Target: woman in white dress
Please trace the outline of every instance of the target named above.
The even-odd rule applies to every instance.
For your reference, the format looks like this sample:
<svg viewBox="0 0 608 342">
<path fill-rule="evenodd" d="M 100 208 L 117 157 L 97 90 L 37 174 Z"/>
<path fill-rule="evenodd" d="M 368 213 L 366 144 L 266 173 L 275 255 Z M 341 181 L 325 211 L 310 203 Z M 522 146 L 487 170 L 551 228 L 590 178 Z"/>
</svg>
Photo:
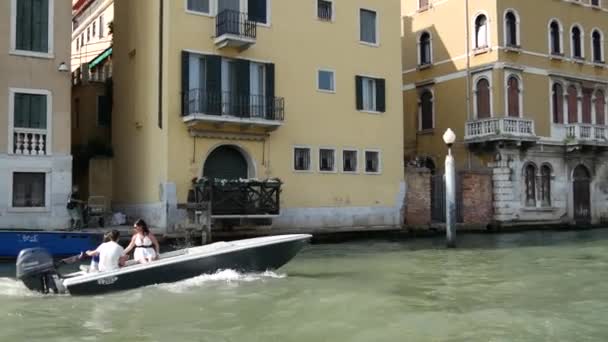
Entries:
<svg viewBox="0 0 608 342">
<path fill-rule="evenodd" d="M 131 250 L 135 249 L 134 254 L 134 259 L 141 263 L 148 263 L 158 258 L 159 252 L 159 244 L 156 238 L 150 231 L 145 221 L 140 219 L 135 222 L 134 227 L 135 231 L 129 244 L 124 253 L 126 256 Z"/>
</svg>

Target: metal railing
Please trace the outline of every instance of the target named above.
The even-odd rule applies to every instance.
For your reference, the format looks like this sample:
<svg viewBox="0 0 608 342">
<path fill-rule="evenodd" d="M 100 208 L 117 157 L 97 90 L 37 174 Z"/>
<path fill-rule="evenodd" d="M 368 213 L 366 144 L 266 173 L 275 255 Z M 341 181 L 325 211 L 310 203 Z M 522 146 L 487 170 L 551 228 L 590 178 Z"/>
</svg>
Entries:
<svg viewBox="0 0 608 342">
<path fill-rule="evenodd" d="M 47 155 L 47 130 L 43 129 L 17 128 L 13 128 L 13 148 L 12 150 L 14 154 L 23 155 Z"/>
<path fill-rule="evenodd" d="M 465 139 L 472 139 L 492 136 L 505 135 L 519 137 L 535 137 L 534 125 L 534 121 L 529 119 L 505 117 L 501 118 L 496 118 L 482 119 L 466 122 Z"/>
<path fill-rule="evenodd" d="M 224 10 L 216 15 L 216 37 L 220 37 L 223 35 L 234 35 L 243 38 L 256 39 L 257 33 L 257 24 L 255 21 L 249 20 L 248 14 L 232 10 Z"/>
<path fill-rule="evenodd" d="M 186 116 L 194 114 L 219 115 L 227 115 L 242 118 L 261 119 L 277 121 L 284 121 L 284 98 L 261 95 L 243 94 L 239 94 L 231 92 L 211 92 L 204 89 L 192 89 L 185 93 L 183 97 L 183 110 L 182 115 Z"/>
</svg>

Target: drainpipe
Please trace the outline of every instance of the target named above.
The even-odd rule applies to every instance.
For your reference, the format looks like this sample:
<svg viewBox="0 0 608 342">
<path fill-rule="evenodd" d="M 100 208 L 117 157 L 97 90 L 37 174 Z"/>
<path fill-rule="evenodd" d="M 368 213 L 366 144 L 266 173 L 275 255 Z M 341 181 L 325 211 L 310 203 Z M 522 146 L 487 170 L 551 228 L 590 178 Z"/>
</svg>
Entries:
<svg viewBox="0 0 608 342">
<path fill-rule="evenodd" d="M 161 130 L 163 127 L 162 120 L 163 122 L 163 93 L 163 57 L 164 43 L 163 39 L 164 27 L 164 0 L 160 0 L 159 17 L 159 67 L 158 90 L 158 126 Z"/>
<path fill-rule="evenodd" d="M 471 101 L 470 97 L 471 91 L 470 68 L 470 43 L 471 39 L 470 34 L 469 9 L 469 0 L 465 0 L 465 21 L 466 43 L 466 112 L 467 110 L 466 116 L 467 120 L 471 120 Z M 471 152 L 467 147 L 467 159 L 468 169 L 471 170 L 472 166 L 472 157 Z M 466 129 L 466 121 L 465 123 L 465 131 Z"/>
</svg>

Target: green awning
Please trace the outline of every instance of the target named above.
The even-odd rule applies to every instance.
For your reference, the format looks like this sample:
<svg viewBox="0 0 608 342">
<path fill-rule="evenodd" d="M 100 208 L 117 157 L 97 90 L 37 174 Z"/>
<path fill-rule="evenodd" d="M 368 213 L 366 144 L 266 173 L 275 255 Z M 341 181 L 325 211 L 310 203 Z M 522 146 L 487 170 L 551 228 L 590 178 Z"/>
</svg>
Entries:
<svg viewBox="0 0 608 342">
<path fill-rule="evenodd" d="M 102 62 L 108 57 L 112 54 L 112 47 L 109 47 L 103 52 L 92 60 L 89 64 L 89 69 L 93 69 L 94 67 Z"/>
</svg>

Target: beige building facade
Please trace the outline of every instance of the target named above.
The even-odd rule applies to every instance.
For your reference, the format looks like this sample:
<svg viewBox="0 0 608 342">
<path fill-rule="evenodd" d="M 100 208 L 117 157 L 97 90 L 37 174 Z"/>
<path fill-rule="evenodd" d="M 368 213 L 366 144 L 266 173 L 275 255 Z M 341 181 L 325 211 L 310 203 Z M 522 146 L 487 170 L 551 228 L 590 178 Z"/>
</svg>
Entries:
<svg viewBox="0 0 608 342">
<path fill-rule="evenodd" d="M 554 222 L 559 223 L 603 223 L 608 216 L 607 198 L 608 166 L 608 120 L 608 70 L 606 63 L 608 24 L 608 1 L 592 0 L 569 1 L 481 0 L 403 0 L 402 4 L 403 54 L 403 79 L 405 152 L 408 159 L 441 172 L 445 149 L 440 137 L 447 128 L 452 128 L 458 136 L 455 152 L 459 170 L 480 170 L 492 173 L 494 221 L 504 223 Z"/>
<path fill-rule="evenodd" d="M 261 0 L 239 1 L 152 1 L 135 0 L 115 2 L 114 38 L 114 101 L 112 138 L 114 147 L 114 208 L 135 217 L 144 217 L 154 226 L 170 231 L 186 215 L 177 205 L 186 201 L 192 178 L 205 178 L 211 182 L 245 183 L 267 180 L 266 190 L 280 178 L 280 210 L 230 209 L 215 199 L 214 216 L 217 222 L 223 219 L 270 219 L 272 227 L 317 230 L 345 227 L 395 227 L 401 225 L 401 212 L 405 190 L 403 179 L 403 129 L 399 24 L 400 3 L 396 0 L 384 1 L 360 0 L 344 2 L 315 0 L 297 1 Z"/>
<path fill-rule="evenodd" d="M 70 2 L 54 0 L 39 1 L 25 0 L 8 0 L 0 2 L 0 199 L 0 228 L 32 229 L 37 228 L 48 229 L 67 228 L 69 223 L 66 205 L 71 188 L 70 115 Z"/>
<path fill-rule="evenodd" d="M 72 10 L 71 69 L 73 72 L 84 64 L 88 64 L 111 47 L 112 41 L 112 37 L 109 25 L 112 23 L 114 16 L 114 0 L 72 0 Z"/>
</svg>

